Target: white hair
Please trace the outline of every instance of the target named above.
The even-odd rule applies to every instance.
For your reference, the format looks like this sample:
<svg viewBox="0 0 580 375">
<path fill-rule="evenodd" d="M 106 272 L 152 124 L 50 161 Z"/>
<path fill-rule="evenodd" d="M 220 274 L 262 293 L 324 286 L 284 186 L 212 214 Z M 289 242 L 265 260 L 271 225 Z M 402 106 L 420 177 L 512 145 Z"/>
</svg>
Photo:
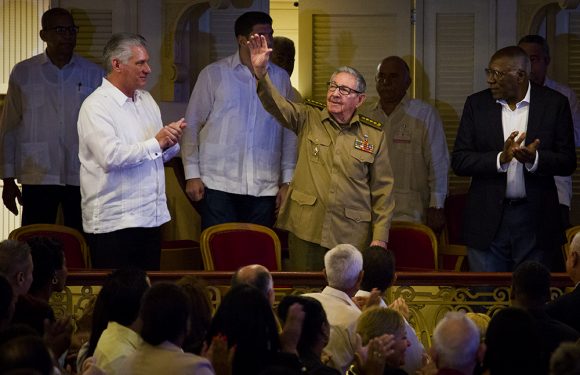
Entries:
<svg viewBox="0 0 580 375">
<path fill-rule="evenodd" d="M 361 252 L 355 247 L 349 244 L 339 244 L 325 254 L 324 262 L 328 285 L 336 289 L 345 290 L 355 286 L 363 265 L 363 260 Z"/>
<path fill-rule="evenodd" d="M 479 330 L 473 321 L 461 312 L 448 312 L 442 320 L 437 325 L 433 333 L 433 344 L 438 356 L 438 367 L 442 367 L 456 369 L 460 369 L 471 365 L 475 363 L 480 343 L 480 335 Z"/>
</svg>

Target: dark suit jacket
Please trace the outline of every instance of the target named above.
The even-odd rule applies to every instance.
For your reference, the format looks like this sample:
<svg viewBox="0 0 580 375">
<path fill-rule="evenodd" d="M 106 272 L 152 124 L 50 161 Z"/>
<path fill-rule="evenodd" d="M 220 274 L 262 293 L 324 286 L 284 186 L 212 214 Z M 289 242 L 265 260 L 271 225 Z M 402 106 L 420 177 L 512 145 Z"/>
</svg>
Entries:
<svg viewBox="0 0 580 375">
<path fill-rule="evenodd" d="M 503 107 L 491 96 L 491 91 L 488 89 L 469 96 L 465 104 L 452 156 L 452 168 L 457 175 L 472 177 L 466 205 L 464 221 L 464 239 L 469 247 L 480 249 L 488 248 L 498 229 L 503 212 L 507 173 L 497 173 L 496 161 L 498 153 L 503 150 L 504 141 L 501 112 Z M 531 84 L 530 104 L 525 145 L 529 144 L 536 138 L 540 139 L 538 167 L 534 173 L 529 173 L 524 167 L 524 174 L 527 198 L 533 206 L 534 215 L 530 218 L 535 224 L 538 244 L 543 249 L 553 249 L 565 240 L 559 212 L 558 199 L 553 176 L 564 176 L 572 174 L 576 167 L 576 160 L 573 128 L 571 114 L 567 98 L 551 89 Z"/>
<path fill-rule="evenodd" d="M 547 314 L 552 318 L 562 322 L 570 326 L 580 332 L 580 286 L 576 286 L 576 288 L 571 292 L 563 295 L 559 298 L 547 304 L 546 309 Z"/>
</svg>

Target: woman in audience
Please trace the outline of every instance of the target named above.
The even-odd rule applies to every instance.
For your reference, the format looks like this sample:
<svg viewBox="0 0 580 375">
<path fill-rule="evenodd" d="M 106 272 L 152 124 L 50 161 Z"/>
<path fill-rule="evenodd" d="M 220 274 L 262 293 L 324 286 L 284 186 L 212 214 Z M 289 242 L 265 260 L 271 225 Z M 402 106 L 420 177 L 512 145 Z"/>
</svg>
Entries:
<svg viewBox="0 0 580 375">
<path fill-rule="evenodd" d="M 410 345 L 406 335 L 405 322 L 403 316 L 398 312 L 392 309 L 379 307 L 374 307 L 364 310 L 358 320 L 356 329 L 361 338 L 363 347 L 367 345 L 371 339 L 379 337 L 386 334 L 393 335 L 394 341 L 393 349 L 392 353 L 385 358 L 385 367 L 384 374 L 392 375 L 405 374 L 407 373 L 399 367 L 405 363 L 405 351 Z"/>
<path fill-rule="evenodd" d="M 228 347 L 236 347 L 232 365 L 232 375 L 260 374 L 260 372 L 271 367 L 282 367 L 297 371 L 302 367 L 297 355 L 297 344 L 299 340 L 304 314 L 298 305 L 291 306 L 282 334 L 279 337 L 275 317 L 268 300 L 261 291 L 249 285 L 241 284 L 231 288 L 220 304 L 212 320 L 206 340 L 208 344 L 212 338 L 224 335 L 227 339 Z"/>
<path fill-rule="evenodd" d="M 208 375 L 215 373 L 209 360 L 194 354 L 184 352 L 181 348 L 187 335 L 188 323 L 190 316 L 190 305 L 189 298 L 178 285 L 167 283 L 156 283 L 144 294 L 140 312 L 140 317 L 143 323 L 141 335 L 145 343 L 135 352 L 127 357 L 118 373 L 129 375 L 185 374 Z"/>
<path fill-rule="evenodd" d="M 297 346 L 299 357 L 304 366 L 310 375 L 338 375 L 339 371 L 323 364 L 321 358 L 323 349 L 328 343 L 330 331 L 330 327 L 324 310 L 321 304 L 318 300 L 309 297 L 289 295 L 285 297 L 280 303 L 278 307 L 278 314 L 283 324 L 286 320 L 290 306 L 296 303 L 300 304 L 305 314 L 300 339 Z"/>
<path fill-rule="evenodd" d="M 189 298 L 191 306 L 193 310 L 189 320 L 189 332 L 183 344 L 183 350 L 195 354 L 200 355 L 202 351 L 204 340 L 210 325 L 212 312 L 212 308 L 209 294 L 205 282 L 194 276 L 191 275 L 183 277 L 176 283 L 186 294 Z"/>
<path fill-rule="evenodd" d="M 500 310 L 492 317 L 486 333 L 486 350 L 483 366 L 485 375 L 509 375 L 518 374 L 535 375 L 546 374 L 547 370 L 543 367 L 540 339 L 531 316 L 525 310 L 511 307 Z"/>
<path fill-rule="evenodd" d="M 126 268 L 114 271 L 106 279 L 95 303 L 91 333 L 86 353 L 82 348 L 79 352 L 79 360 L 77 360 L 77 368 L 83 368 L 82 364 L 85 359 L 94 355 L 96 361 L 96 365 L 110 375 L 117 373 L 119 366 L 127 355 L 132 354 L 142 342 L 139 335 L 141 323 L 138 319 L 139 309 L 142 296 L 149 287 L 150 283 L 145 271 L 137 268 Z"/>
<path fill-rule="evenodd" d="M 27 324 L 36 330 L 42 335 L 44 332 L 44 320 L 48 318 L 51 322 L 55 321 L 54 313 L 49 304 L 49 299 L 53 292 L 59 292 L 63 290 L 65 285 L 68 272 L 64 255 L 62 244 L 48 237 L 37 236 L 33 237 L 26 241 L 31 249 L 31 254 L 33 262 L 33 280 L 31 285 L 27 294 L 20 296 L 17 302 L 14 316 L 13 323 Z"/>
</svg>

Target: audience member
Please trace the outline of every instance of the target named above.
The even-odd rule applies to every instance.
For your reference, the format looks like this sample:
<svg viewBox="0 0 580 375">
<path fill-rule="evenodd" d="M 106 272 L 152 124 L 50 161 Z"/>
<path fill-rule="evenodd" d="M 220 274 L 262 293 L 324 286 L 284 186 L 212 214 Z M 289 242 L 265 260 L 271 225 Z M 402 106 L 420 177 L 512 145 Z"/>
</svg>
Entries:
<svg viewBox="0 0 580 375">
<path fill-rule="evenodd" d="M 378 306 L 374 306 L 363 311 L 357 321 L 356 332 L 360 335 L 363 347 L 367 345 L 371 339 L 387 334 L 392 335 L 394 340 L 393 351 L 390 355 L 385 358 L 385 375 L 407 374 L 407 372 L 400 368 L 405 362 L 405 352 L 410 345 L 407 339 L 404 318 L 400 313 L 394 310 Z"/>
<path fill-rule="evenodd" d="M 550 375 L 576 375 L 580 374 L 580 345 L 577 343 L 562 343 L 553 354 L 550 360 Z"/>
<path fill-rule="evenodd" d="M 83 223 L 91 251 L 93 268 L 119 268 L 133 265 L 146 269 L 158 270 L 160 265 L 161 241 L 160 225 L 170 220 L 165 193 L 165 177 L 163 163 L 169 160 L 179 152 L 179 139 L 186 124 L 183 119 L 163 126 L 160 111 L 152 96 L 144 88 L 151 70 L 146 42 L 142 36 L 129 33 L 118 33 L 110 38 L 103 51 L 103 59 L 107 72 L 101 86 L 86 99 L 81 107 L 78 122 L 79 149 Z"/>
<path fill-rule="evenodd" d="M 275 317 L 269 302 L 260 290 L 254 287 L 244 284 L 240 284 L 230 289 L 221 302 L 212 320 L 206 340 L 207 342 L 221 334 L 227 338 L 228 347 L 235 347 L 232 368 L 232 375 L 258 374 L 269 367 L 278 366 L 294 370 L 300 370 L 301 366 L 297 356 L 297 346 L 304 316 L 300 306 L 292 306 L 286 320 L 283 330 L 279 337 Z"/>
<path fill-rule="evenodd" d="M 297 271 L 318 270 L 322 267 L 324 252 L 340 243 L 349 243 L 361 248 L 372 245 L 386 246 L 394 203 L 391 195 L 393 182 L 387 147 L 387 140 L 380 123 L 359 114 L 358 109 L 366 99 L 366 83 L 363 76 L 351 67 L 340 67 L 331 75 L 326 98 L 326 107 L 321 103 L 309 105 L 294 103 L 284 98 L 272 83 L 272 77 L 268 71 L 270 50 L 264 36 L 253 35 L 249 42 L 252 63 L 258 84 L 258 94 L 265 109 L 276 117 L 280 124 L 296 133 L 300 140 L 297 167 L 289 191 L 289 198 L 280 209 L 277 225 L 281 228 L 289 231 L 290 268 Z"/>
<path fill-rule="evenodd" d="M 268 300 L 271 306 L 275 301 L 275 296 L 272 276 L 267 268 L 258 264 L 253 264 L 242 267 L 236 271 L 232 278 L 231 285 L 233 287 L 240 284 L 246 284 L 254 287 L 261 291 Z"/>
<path fill-rule="evenodd" d="M 560 321 L 572 327 L 580 332 L 580 282 L 580 234 L 576 234 L 572 240 L 569 250 L 568 256 L 566 260 L 566 272 L 575 285 L 574 290 L 547 304 L 546 309 L 547 314 L 552 318 Z"/>
<path fill-rule="evenodd" d="M 43 341 L 41 337 L 30 335 L 24 335 L 12 339 L 3 343 L 0 347 L 0 374 L 23 374 L 46 375 L 53 375 L 54 363 L 53 359 L 49 350 Z"/>
<path fill-rule="evenodd" d="M 0 274 L 4 275 L 10 283 L 13 289 L 15 297 L 26 294 L 28 291 L 33 280 L 33 264 L 30 247 L 26 243 L 15 240 L 5 240 L 0 243 Z"/>
<path fill-rule="evenodd" d="M 484 358 L 484 375 L 511 375 L 518 374 L 535 375 L 546 374 L 547 369 L 543 365 L 541 357 L 542 353 L 542 338 L 530 314 L 521 308 L 505 308 L 495 313 L 490 322 L 486 335 L 486 350 Z"/>
<path fill-rule="evenodd" d="M 192 201 L 199 202 L 198 209 L 201 216 L 201 229 L 225 222 L 248 222 L 273 227 L 275 212 L 286 195 L 296 162 L 296 137 L 289 131 L 281 127 L 273 116 L 267 113 L 260 104 L 256 90 L 256 81 L 250 59 L 250 54 L 247 43 L 251 35 L 263 35 L 271 46 L 273 37 L 272 20 L 267 13 L 253 11 L 244 13 L 235 21 L 234 30 L 239 49 L 234 54 L 207 66 L 199 74 L 186 111 L 187 128 L 182 139 L 182 155 L 186 184 L 186 193 Z M 291 97 L 291 84 L 286 71 L 271 63 L 267 68 L 276 87 L 287 97 Z"/>
<path fill-rule="evenodd" d="M 330 324 L 330 335 L 328 344 L 324 350 L 330 355 L 329 365 L 343 373 L 347 370 L 354 358 L 358 345 L 356 330 L 356 323 L 362 311 L 352 299 L 359 289 L 363 274 L 363 261 L 361 253 L 354 246 L 347 244 L 340 244 L 327 252 L 324 257 L 325 267 L 323 271 L 328 285 L 319 293 L 311 293 L 303 295 L 317 299 L 323 306 Z"/>
<path fill-rule="evenodd" d="M 6 208 L 16 215 L 18 211 L 17 202 L 22 204 L 22 225 L 41 223 L 55 224 L 60 205 L 65 225 L 82 231 L 79 179 L 78 135 L 76 127 L 79 109 L 84 99 L 102 83 L 103 71 L 99 66 L 74 53 L 78 29 L 71 14 L 66 9 L 54 7 L 42 14 L 40 37 L 46 44 L 45 52 L 18 63 L 11 72 L 0 124 L 0 177 L 3 181 L 2 199 Z M 18 189 L 15 180 L 22 184 L 22 192 Z"/>
<path fill-rule="evenodd" d="M 189 299 L 192 312 L 190 315 L 188 333 L 182 346 L 183 350 L 201 356 L 203 347 L 204 340 L 210 326 L 212 314 L 212 307 L 209 294 L 207 290 L 207 286 L 203 280 L 192 275 L 182 277 L 176 284 L 185 292 Z"/>
<path fill-rule="evenodd" d="M 364 273 L 361 284 L 361 289 L 355 294 L 355 299 L 361 309 L 366 303 L 373 289 L 379 289 L 380 295 L 384 296 L 387 289 L 393 285 L 396 279 L 394 254 L 391 251 L 378 246 L 373 246 L 363 250 L 363 269 Z M 419 340 L 415 331 L 407 320 L 409 312 L 407 304 L 403 298 L 398 298 L 389 307 L 381 297 L 379 300 L 379 306 L 392 308 L 401 313 L 405 319 L 405 327 L 407 339 L 411 345 L 405 352 L 405 364 L 400 367 L 409 374 L 413 374 L 423 366 L 426 355 L 423 345 Z"/>
<path fill-rule="evenodd" d="M 325 365 L 322 361 L 322 355 L 324 347 L 328 344 L 330 332 L 330 326 L 323 308 L 319 301 L 313 298 L 302 296 L 287 295 L 278 306 L 278 314 L 283 324 L 286 320 L 291 306 L 296 303 L 300 304 L 304 312 L 304 319 L 302 327 L 302 332 L 297 347 L 299 357 L 308 374 L 313 375 L 340 375 L 339 371 L 331 367 Z"/>
<path fill-rule="evenodd" d="M 296 53 L 294 43 L 291 39 L 281 36 L 273 37 L 273 42 L 271 58 L 272 62 L 285 70 L 291 78 L 294 69 L 295 61 L 295 55 Z M 296 103 L 303 102 L 303 98 L 297 89 L 292 86 L 292 95 L 288 98 Z"/>
<path fill-rule="evenodd" d="M 382 123 L 385 132 L 394 181 L 393 193 L 395 202 L 393 220 L 417 222 L 425 224 L 439 234 L 445 222 L 443 207 L 448 188 L 447 183 L 449 164 L 449 154 L 442 122 L 437 110 L 432 106 L 418 99 L 407 98 L 407 91 L 412 81 L 408 65 L 403 59 L 397 56 L 386 57 L 378 66 L 375 78 L 379 101 L 369 106 L 369 116 Z"/>
<path fill-rule="evenodd" d="M 433 344 L 431 348 L 431 356 L 438 370 L 437 375 L 470 375 L 474 374 L 474 370 L 483 360 L 486 346 L 481 343 L 479 330 L 475 323 L 463 313 L 459 312 L 449 312 L 437 325 L 433 333 Z"/>
<path fill-rule="evenodd" d="M 188 323 L 190 319 L 191 309 L 189 298 L 178 285 L 167 283 L 156 283 L 144 294 L 139 315 L 143 323 L 141 333 L 144 343 L 133 353 L 128 356 L 119 370 L 119 374 L 151 375 L 164 374 L 194 374 L 198 375 L 214 374 L 213 367 L 207 359 L 191 353 L 183 352 L 182 346 L 187 335 Z"/>
<path fill-rule="evenodd" d="M 55 319 L 54 312 L 49 304 L 49 300 L 52 292 L 59 292 L 63 290 L 68 273 L 65 262 L 63 248 L 61 243 L 46 237 L 33 237 L 26 241 L 31 249 L 31 254 L 33 261 L 33 280 L 27 294 L 22 295 L 18 297 L 13 323 L 21 323 L 29 325 L 35 329 L 42 335 L 44 331 L 44 320 L 47 319 L 54 323 Z"/>
<path fill-rule="evenodd" d="M 82 368 L 83 360 L 94 355 L 96 365 L 110 375 L 119 373 L 120 366 L 126 357 L 135 351 L 143 343 L 139 334 L 141 327 L 141 323 L 138 317 L 141 299 L 150 285 L 148 277 L 143 270 L 136 268 L 124 268 L 112 272 L 105 280 L 95 303 L 93 317 L 92 328 L 86 352 L 82 348 L 79 352 L 79 361 L 77 361 L 77 368 Z"/>
<path fill-rule="evenodd" d="M 570 108 L 566 98 L 553 90 L 539 86 L 529 80 L 530 61 L 526 53 L 519 47 L 509 46 L 498 50 L 492 57 L 486 70 L 488 89 L 469 96 L 465 104 L 452 155 L 452 166 L 456 175 L 471 177 L 463 224 L 464 239 L 467 245 L 470 270 L 476 272 L 511 272 L 524 261 L 535 260 L 550 265 L 553 251 L 559 251 L 564 238 L 560 215 L 557 191 L 553 176 L 570 175 L 576 168 L 576 157 Z"/>
<path fill-rule="evenodd" d="M 550 55 L 549 47 L 545 39 L 539 35 L 526 35 L 519 40 L 518 46 L 524 50 L 529 57 L 531 63 L 530 80 L 540 86 L 545 86 L 557 91 L 568 98 L 573 121 L 574 131 L 575 145 L 580 147 L 580 108 L 574 91 L 569 87 L 565 85 L 554 81 L 547 76 L 547 70 L 551 60 Z M 563 226 L 565 230 L 570 227 L 570 211 L 572 195 L 572 180 L 571 176 L 554 176 L 554 180 L 557 188 Z M 561 252 L 554 252 L 558 257 L 558 266 L 557 271 L 562 271 L 561 267 L 563 265 Z"/>
<path fill-rule="evenodd" d="M 553 352 L 562 342 L 571 341 L 576 341 L 580 336 L 579 332 L 567 325 L 549 317 L 545 311 L 545 305 L 550 296 L 550 273 L 547 267 L 538 262 L 528 261 L 518 266 L 514 272 L 512 278 L 512 287 L 510 296 L 512 300 L 512 306 L 519 307 L 525 309 L 532 317 L 541 338 L 542 365 L 546 373 L 548 370 L 550 356 Z"/>
</svg>

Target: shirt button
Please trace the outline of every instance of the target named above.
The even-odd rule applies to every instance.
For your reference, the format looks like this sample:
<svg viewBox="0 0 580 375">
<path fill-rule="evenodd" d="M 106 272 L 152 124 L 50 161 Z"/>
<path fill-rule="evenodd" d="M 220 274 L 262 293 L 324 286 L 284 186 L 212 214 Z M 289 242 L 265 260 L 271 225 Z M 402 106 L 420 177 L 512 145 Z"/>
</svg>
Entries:
<svg viewBox="0 0 580 375">
<path fill-rule="evenodd" d="M 355 222 L 359 223 L 361 221 L 360 217 L 356 217 L 355 220 Z"/>
</svg>

